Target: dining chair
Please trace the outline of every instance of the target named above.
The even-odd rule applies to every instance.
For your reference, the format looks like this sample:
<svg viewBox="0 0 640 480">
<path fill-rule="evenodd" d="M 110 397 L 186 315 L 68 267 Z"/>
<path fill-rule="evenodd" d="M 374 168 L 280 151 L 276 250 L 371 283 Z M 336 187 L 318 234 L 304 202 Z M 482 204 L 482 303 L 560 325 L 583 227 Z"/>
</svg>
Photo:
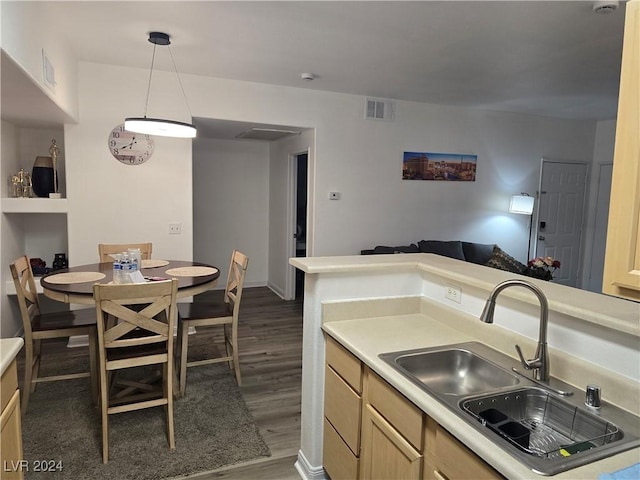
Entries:
<svg viewBox="0 0 640 480">
<path fill-rule="evenodd" d="M 151 259 L 152 249 L 152 242 L 146 243 L 118 244 L 98 244 L 98 250 L 100 261 L 101 263 L 108 262 L 113 262 L 114 258 L 111 255 L 125 252 L 129 249 L 140 249 L 141 255 L 141 260 L 146 260 Z"/>
<path fill-rule="evenodd" d="M 178 304 L 177 358 L 179 358 L 179 395 L 184 396 L 186 389 L 186 372 L 189 367 L 228 361 L 230 367 L 235 373 L 237 384 L 241 386 L 241 376 L 238 351 L 238 322 L 240 305 L 245 276 L 248 264 L 248 257 L 239 251 L 234 250 L 231 259 L 223 301 L 219 304 L 200 302 Z M 188 362 L 188 355 L 189 327 L 207 327 L 209 326 L 222 326 L 226 355 L 223 356 Z"/>
<path fill-rule="evenodd" d="M 165 406 L 168 445 L 171 450 L 175 449 L 173 409 L 173 378 L 174 374 L 173 333 L 177 314 L 176 303 L 178 283 L 176 279 L 141 284 L 97 284 L 93 286 L 97 323 L 100 382 L 100 404 L 102 429 L 103 463 L 108 463 L 108 416 L 115 414 L 159 406 Z M 153 385 L 155 375 L 136 367 L 162 366 L 161 386 Z M 127 377 L 121 381 L 116 377 L 116 373 Z M 140 304 L 146 305 L 141 309 L 134 308 Z"/>
<path fill-rule="evenodd" d="M 24 331 L 25 356 L 24 373 L 24 381 L 22 395 L 22 415 L 26 415 L 30 394 L 35 391 L 37 383 L 90 377 L 94 403 L 97 401 L 97 384 L 98 380 L 96 354 L 97 337 L 95 312 L 90 308 L 51 313 L 42 313 L 29 258 L 25 256 L 21 256 L 9 265 L 14 283 Z M 42 340 L 65 338 L 87 334 L 89 341 L 89 371 L 77 373 L 58 375 L 41 376 L 40 372 L 42 360 Z"/>
</svg>

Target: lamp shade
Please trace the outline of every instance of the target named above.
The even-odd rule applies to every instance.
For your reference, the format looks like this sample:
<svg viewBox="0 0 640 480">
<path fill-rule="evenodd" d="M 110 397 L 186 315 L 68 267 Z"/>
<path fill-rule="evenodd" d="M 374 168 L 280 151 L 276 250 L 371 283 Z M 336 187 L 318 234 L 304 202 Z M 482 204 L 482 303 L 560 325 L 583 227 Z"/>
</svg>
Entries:
<svg viewBox="0 0 640 480">
<path fill-rule="evenodd" d="M 180 138 L 192 138 L 196 137 L 196 128 L 191 124 L 171 120 L 142 117 L 130 117 L 125 119 L 124 126 L 125 130 L 137 133 Z"/>
<path fill-rule="evenodd" d="M 528 215 L 532 215 L 534 206 L 534 197 L 527 195 L 520 194 L 522 195 L 512 195 L 509 210 L 510 213 Z"/>
</svg>

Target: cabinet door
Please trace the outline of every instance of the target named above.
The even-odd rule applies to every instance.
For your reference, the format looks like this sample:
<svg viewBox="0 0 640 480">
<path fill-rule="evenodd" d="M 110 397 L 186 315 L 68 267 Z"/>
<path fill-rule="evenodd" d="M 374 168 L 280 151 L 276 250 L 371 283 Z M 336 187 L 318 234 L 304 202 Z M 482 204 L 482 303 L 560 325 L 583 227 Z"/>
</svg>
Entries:
<svg viewBox="0 0 640 480">
<path fill-rule="evenodd" d="M 640 0 L 631 0 L 626 5 L 625 26 L 618 112 L 616 131 L 614 162 L 603 283 L 603 292 L 608 294 L 640 301 L 640 137 L 638 133 L 640 129 Z"/>
<path fill-rule="evenodd" d="M 405 480 L 420 479 L 422 459 L 421 454 L 408 442 L 370 405 L 366 405 L 363 416 L 361 461 L 360 480 Z"/>
<path fill-rule="evenodd" d="M 20 396 L 18 390 L 14 390 L 13 395 L 0 416 L 0 457 L 2 473 L 2 480 L 19 479 L 23 478 L 21 461 L 23 457 L 22 442 L 20 404 L 19 400 Z"/>
</svg>

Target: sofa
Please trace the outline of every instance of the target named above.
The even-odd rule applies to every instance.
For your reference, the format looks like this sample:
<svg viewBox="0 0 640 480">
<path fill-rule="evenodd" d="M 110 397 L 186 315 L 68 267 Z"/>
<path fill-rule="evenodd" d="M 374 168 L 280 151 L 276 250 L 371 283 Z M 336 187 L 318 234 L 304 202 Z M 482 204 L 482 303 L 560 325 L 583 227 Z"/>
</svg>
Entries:
<svg viewBox="0 0 640 480">
<path fill-rule="evenodd" d="M 483 244 L 471 242 L 458 241 L 421 240 L 416 244 L 412 244 L 404 246 L 377 246 L 373 249 L 361 250 L 361 255 L 390 254 L 427 253 L 431 253 L 490 267 L 495 268 L 513 273 L 526 274 L 527 266 L 505 252 L 497 244 Z"/>
</svg>

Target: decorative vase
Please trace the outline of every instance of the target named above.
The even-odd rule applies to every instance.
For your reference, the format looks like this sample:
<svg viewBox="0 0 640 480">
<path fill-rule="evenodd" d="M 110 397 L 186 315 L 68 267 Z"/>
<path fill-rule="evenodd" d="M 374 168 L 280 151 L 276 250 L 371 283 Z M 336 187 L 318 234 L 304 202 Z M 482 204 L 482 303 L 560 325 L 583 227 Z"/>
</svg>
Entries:
<svg viewBox="0 0 640 480">
<path fill-rule="evenodd" d="M 527 267 L 523 273 L 524 275 L 542 280 L 549 281 L 553 279 L 553 276 L 551 272 L 543 268 Z"/>
<path fill-rule="evenodd" d="M 36 158 L 33 166 L 31 178 L 33 191 L 38 197 L 48 197 L 50 193 L 54 193 L 56 189 L 55 186 L 53 162 L 52 157 L 38 156 Z"/>
</svg>

